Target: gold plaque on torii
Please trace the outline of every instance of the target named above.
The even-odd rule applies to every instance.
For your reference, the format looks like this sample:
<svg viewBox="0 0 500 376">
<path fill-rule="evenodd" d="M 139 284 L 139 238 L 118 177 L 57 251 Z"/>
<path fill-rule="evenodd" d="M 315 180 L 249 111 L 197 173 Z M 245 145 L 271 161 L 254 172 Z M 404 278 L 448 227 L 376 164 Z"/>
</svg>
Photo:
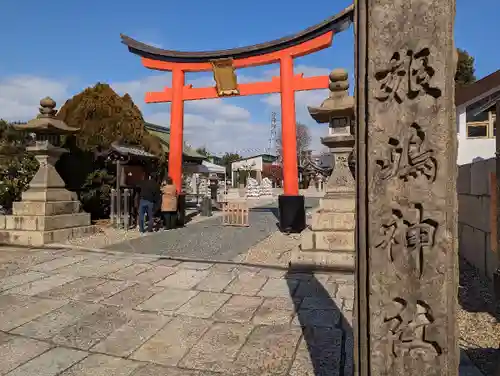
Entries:
<svg viewBox="0 0 500 376">
<path fill-rule="evenodd" d="M 213 69 L 214 79 L 216 83 L 216 88 L 218 96 L 226 96 L 239 95 L 238 85 L 237 81 L 237 77 L 233 65 L 233 58 L 226 58 L 224 59 L 212 60 L 211 62 Z"/>
</svg>

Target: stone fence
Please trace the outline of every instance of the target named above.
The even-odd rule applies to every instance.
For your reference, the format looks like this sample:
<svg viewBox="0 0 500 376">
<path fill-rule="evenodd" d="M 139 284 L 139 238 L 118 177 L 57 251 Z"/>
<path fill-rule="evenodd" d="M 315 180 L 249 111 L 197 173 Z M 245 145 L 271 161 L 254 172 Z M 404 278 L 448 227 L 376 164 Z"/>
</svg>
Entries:
<svg viewBox="0 0 500 376">
<path fill-rule="evenodd" d="M 483 274 L 491 280 L 499 262 L 496 244 L 496 221 L 494 217 L 496 213 L 495 208 L 496 204 L 495 181 L 495 157 L 490 159 L 459 166 L 457 185 L 459 208 L 458 230 L 459 234 L 459 252 Z"/>
</svg>

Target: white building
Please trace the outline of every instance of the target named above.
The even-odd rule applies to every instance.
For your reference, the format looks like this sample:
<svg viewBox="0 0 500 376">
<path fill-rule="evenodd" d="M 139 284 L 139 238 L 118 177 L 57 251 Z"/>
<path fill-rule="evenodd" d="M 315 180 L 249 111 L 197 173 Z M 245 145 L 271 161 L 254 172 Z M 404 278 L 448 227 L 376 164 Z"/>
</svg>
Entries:
<svg viewBox="0 0 500 376">
<path fill-rule="evenodd" d="M 457 130 L 458 134 L 458 165 L 467 164 L 479 159 L 488 159 L 495 155 L 496 148 L 495 144 L 496 124 L 496 103 L 500 98 L 500 70 L 499 70 L 464 88 L 457 88 L 455 97 Z"/>
<path fill-rule="evenodd" d="M 237 187 L 239 183 L 244 183 L 243 180 L 246 181 L 246 177 L 250 176 L 256 179 L 260 182 L 262 178 L 262 173 L 265 169 L 270 167 L 272 163 L 276 161 L 276 157 L 272 155 L 268 154 L 261 154 L 254 156 L 240 159 L 231 163 L 231 179 L 233 187 Z"/>
</svg>

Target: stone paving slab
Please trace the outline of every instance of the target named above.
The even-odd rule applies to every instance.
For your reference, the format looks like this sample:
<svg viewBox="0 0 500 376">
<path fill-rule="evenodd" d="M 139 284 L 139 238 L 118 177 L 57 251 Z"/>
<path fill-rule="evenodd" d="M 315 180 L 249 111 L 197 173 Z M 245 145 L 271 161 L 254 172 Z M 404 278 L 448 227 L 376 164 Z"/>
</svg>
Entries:
<svg viewBox="0 0 500 376">
<path fill-rule="evenodd" d="M 16 337 L 12 336 L 0 345 L 0 359 L 3 359 L 0 363 L 0 374 L 5 374 L 21 365 L 27 361 L 40 355 L 50 349 L 53 346 L 48 343 L 21 337 Z"/>
<path fill-rule="evenodd" d="M 127 254 L 105 254 L 77 251 L 17 251 L 15 259 L 0 250 L 0 270 L 7 271 L 0 280 L 0 329 L 0 376 L 96 376 L 154 376 L 305 375 L 352 375 L 352 331 L 351 326 L 354 288 L 352 278 L 347 276 L 288 274 L 283 270 L 238 265 L 162 260 Z M 15 268 L 4 265 L 14 262 Z M 471 372 L 471 366 L 467 363 L 467 372 Z"/>
</svg>

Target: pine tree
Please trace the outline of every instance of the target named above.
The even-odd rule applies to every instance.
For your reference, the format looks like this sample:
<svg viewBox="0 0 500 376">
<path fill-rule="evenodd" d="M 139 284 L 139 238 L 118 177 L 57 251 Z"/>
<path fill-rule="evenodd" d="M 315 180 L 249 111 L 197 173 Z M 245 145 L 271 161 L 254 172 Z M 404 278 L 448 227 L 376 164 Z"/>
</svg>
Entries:
<svg viewBox="0 0 500 376">
<path fill-rule="evenodd" d="M 475 60 L 474 57 L 470 56 L 466 50 L 461 49 L 457 49 L 458 55 L 457 70 L 455 76 L 455 81 L 458 85 L 463 86 L 468 85 L 476 81 L 474 64 Z"/>
</svg>

